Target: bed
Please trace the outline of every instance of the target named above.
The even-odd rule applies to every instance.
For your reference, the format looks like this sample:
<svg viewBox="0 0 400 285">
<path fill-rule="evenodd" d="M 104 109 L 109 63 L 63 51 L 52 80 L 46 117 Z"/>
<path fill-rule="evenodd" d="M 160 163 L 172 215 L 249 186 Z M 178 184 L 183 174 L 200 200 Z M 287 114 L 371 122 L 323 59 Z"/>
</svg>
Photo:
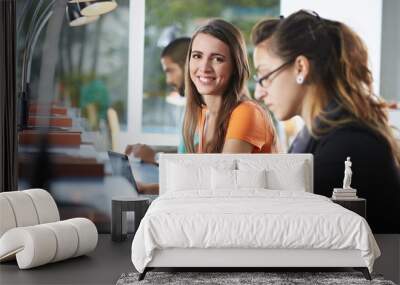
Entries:
<svg viewBox="0 0 400 285">
<path fill-rule="evenodd" d="M 366 220 L 360 216 L 332 202 L 329 198 L 313 194 L 313 157 L 309 154 L 229 154 L 165 154 L 160 157 L 160 196 L 150 206 L 137 231 L 132 244 L 132 261 L 136 269 L 141 273 L 140 280 L 145 277 L 146 272 L 154 268 L 163 267 L 234 267 L 238 269 L 260 267 L 351 267 L 361 270 L 366 278 L 370 280 L 374 261 L 381 254 Z"/>
</svg>

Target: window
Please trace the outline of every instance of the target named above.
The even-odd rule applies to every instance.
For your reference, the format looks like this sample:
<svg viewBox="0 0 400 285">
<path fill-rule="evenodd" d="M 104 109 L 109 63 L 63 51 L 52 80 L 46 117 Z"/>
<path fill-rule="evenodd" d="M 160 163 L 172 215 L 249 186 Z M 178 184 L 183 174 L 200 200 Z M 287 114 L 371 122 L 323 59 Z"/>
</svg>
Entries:
<svg viewBox="0 0 400 285">
<path fill-rule="evenodd" d="M 126 124 L 128 84 L 128 74 L 129 40 L 127 36 L 129 32 L 129 10 L 130 0 L 119 0 L 117 9 L 98 18 L 98 20 L 85 25 L 71 27 L 64 12 L 62 16 L 63 22 L 58 34 L 51 42 L 59 42 L 57 53 L 54 82 L 54 92 L 46 100 L 54 101 L 72 108 L 77 108 L 87 120 L 86 130 L 98 130 L 102 121 L 105 125 L 107 108 L 112 107 L 118 112 L 122 130 Z M 37 36 L 34 46 L 30 74 L 30 101 L 37 100 L 41 95 L 39 89 L 45 41 L 48 26 L 44 16 L 48 15 L 51 22 L 55 1 L 48 0 L 36 1 L 17 0 L 18 21 L 17 42 L 17 76 L 19 83 L 21 79 L 21 68 L 24 54 L 26 38 Z M 52 47 L 54 53 L 57 47 Z M 33 25 L 33 23 L 45 25 Z M 18 84 L 19 89 L 23 88 Z"/>
<path fill-rule="evenodd" d="M 180 133 L 180 126 L 184 110 L 183 106 L 175 105 L 166 100 L 169 90 L 165 82 L 165 76 L 160 65 L 160 56 L 163 48 L 174 38 L 185 36 L 190 37 L 196 28 L 211 18 L 222 18 L 233 23 L 244 33 L 249 49 L 249 57 L 251 57 L 250 32 L 254 24 L 261 19 L 267 17 L 277 17 L 280 11 L 279 0 L 207 0 L 203 1 L 193 0 L 169 0 L 165 1 L 153 0 L 137 0 L 131 1 L 130 18 L 130 43 L 128 121 L 128 132 L 122 135 L 121 140 L 125 143 L 139 142 L 154 145 L 178 145 Z"/>
</svg>

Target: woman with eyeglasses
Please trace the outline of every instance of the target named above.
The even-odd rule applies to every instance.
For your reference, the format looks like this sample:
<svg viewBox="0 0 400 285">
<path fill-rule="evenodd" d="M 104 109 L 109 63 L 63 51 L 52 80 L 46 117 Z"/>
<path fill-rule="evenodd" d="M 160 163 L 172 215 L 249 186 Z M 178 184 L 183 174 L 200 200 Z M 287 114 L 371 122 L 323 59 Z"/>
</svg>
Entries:
<svg viewBox="0 0 400 285">
<path fill-rule="evenodd" d="M 271 119 L 267 113 L 255 102 L 242 95 L 245 88 L 245 84 L 249 76 L 249 67 L 247 58 L 245 42 L 241 33 L 235 26 L 223 20 L 217 19 L 209 22 L 198 29 L 192 37 L 187 58 L 185 80 L 187 103 L 183 131 L 185 146 L 188 152 L 207 153 L 268 153 L 277 151 L 277 136 Z M 195 145 L 193 138 L 197 132 L 199 139 L 199 144 Z"/>
<path fill-rule="evenodd" d="M 298 135 L 289 149 L 290 153 L 312 153 L 314 157 L 314 193 L 330 197 L 334 187 L 342 187 L 344 169 L 343 162 L 347 157 L 351 157 L 353 173 L 352 187 L 356 189 L 358 196 L 367 199 L 367 219 L 374 233 L 400 233 L 400 221 L 398 217 L 400 206 L 400 180 L 399 175 L 400 153 L 398 143 L 389 124 L 383 100 L 374 94 L 372 86 L 373 80 L 368 65 L 368 56 L 367 51 L 360 37 L 347 26 L 341 22 L 324 19 L 313 13 L 301 10 L 284 19 L 276 20 L 265 20 L 257 24 L 253 29 L 252 38 L 255 45 L 254 61 L 257 72 L 257 94 L 279 120 L 287 120 L 297 115 L 302 117 L 306 125 Z"/>
</svg>

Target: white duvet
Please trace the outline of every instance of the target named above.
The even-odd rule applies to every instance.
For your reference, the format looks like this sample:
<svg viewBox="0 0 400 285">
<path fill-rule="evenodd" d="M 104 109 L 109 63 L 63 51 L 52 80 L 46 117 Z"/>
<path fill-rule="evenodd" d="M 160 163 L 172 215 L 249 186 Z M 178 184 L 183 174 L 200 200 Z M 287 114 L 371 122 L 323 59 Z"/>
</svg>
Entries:
<svg viewBox="0 0 400 285">
<path fill-rule="evenodd" d="M 152 258 L 155 249 L 175 248 L 232 248 L 317 249 L 359 249 L 367 267 L 372 271 L 374 260 L 380 255 L 380 251 L 365 219 L 322 196 L 304 192 L 267 190 L 263 189 L 239 190 L 241 191 L 212 193 L 193 191 L 175 192 L 167 193 L 153 201 L 139 227 L 132 244 L 132 261 L 136 269 L 141 273 Z"/>
</svg>

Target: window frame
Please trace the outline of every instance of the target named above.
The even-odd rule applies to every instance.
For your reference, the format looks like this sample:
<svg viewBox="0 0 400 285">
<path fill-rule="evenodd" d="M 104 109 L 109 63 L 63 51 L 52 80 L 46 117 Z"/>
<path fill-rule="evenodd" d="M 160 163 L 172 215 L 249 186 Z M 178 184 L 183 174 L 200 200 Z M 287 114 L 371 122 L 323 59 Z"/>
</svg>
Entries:
<svg viewBox="0 0 400 285">
<path fill-rule="evenodd" d="M 130 0 L 129 23 L 129 63 L 128 80 L 127 131 L 121 131 L 119 140 L 121 149 L 124 149 L 127 144 L 136 143 L 142 143 L 150 145 L 155 145 L 178 146 L 180 134 L 146 133 L 143 132 L 142 123 L 143 101 L 144 48 L 145 40 L 145 0 Z"/>
</svg>

